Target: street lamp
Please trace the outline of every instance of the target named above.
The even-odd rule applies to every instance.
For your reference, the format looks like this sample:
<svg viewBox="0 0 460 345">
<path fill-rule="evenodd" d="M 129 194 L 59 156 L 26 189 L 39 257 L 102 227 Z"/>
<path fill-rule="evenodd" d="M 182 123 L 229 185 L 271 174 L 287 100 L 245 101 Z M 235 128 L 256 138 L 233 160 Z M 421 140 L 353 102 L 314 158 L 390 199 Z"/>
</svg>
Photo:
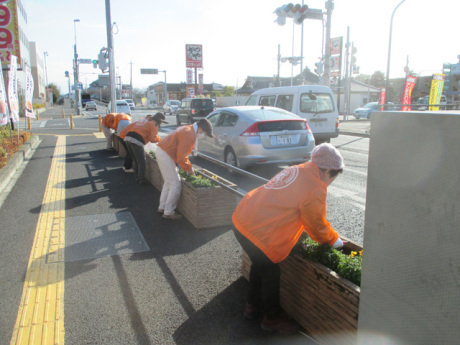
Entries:
<svg viewBox="0 0 460 345">
<path fill-rule="evenodd" d="M 388 50 L 387 69 L 385 87 L 385 104 L 388 104 L 388 97 L 386 97 L 388 93 L 389 85 L 390 62 L 392 33 L 393 18 L 396 11 L 402 3 L 406 1 L 407 0 L 402 0 L 394 9 L 391 17 L 390 26 L 389 41 Z"/>
<path fill-rule="evenodd" d="M 78 57 L 77 48 L 76 27 L 76 23 L 81 21 L 78 19 L 74 19 L 74 34 L 75 38 L 74 53 L 74 81 L 75 93 L 76 111 L 77 115 L 81 115 L 80 95 L 79 84 L 79 70 Z"/>
<path fill-rule="evenodd" d="M 49 86 L 48 85 L 47 71 L 46 58 L 48 55 L 48 53 L 46 52 L 44 52 L 44 57 L 45 73 L 45 87 Z"/>
</svg>

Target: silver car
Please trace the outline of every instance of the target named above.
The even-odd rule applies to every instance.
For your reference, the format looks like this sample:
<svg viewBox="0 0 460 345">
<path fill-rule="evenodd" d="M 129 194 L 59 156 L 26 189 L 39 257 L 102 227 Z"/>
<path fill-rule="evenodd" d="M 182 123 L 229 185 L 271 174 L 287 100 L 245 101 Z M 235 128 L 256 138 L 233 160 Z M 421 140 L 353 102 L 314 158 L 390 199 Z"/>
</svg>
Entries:
<svg viewBox="0 0 460 345">
<path fill-rule="evenodd" d="M 296 164 L 310 160 L 312 151 L 315 145 L 315 140 L 311 130 L 306 120 L 290 112 L 279 108 L 260 106 L 237 106 L 217 109 L 206 117 L 212 124 L 215 138 L 210 138 L 206 136 L 198 141 L 198 152 L 243 169 L 251 165 L 268 164 Z"/>
<path fill-rule="evenodd" d="M 166 116 L 169 112 L 169 114 L 172 115 L 176 114 L 178 108 L 181 104 L 181 101 L 177 100 L 169 100 L 168 102 L 167 100 L 163 107 L 163 111 Z"/>
<path fill-rule="evenodd" d="M 117 100 L 116 103 L 116 112 L 118 113 L 122 113 L 126 114 L 131 115 L 131 110 L 128 104 L 125 100 Z M 110 113 L 111 111 L 111 102 L 109 102 L 107 108 L 107 113 Z"/>
</svg>

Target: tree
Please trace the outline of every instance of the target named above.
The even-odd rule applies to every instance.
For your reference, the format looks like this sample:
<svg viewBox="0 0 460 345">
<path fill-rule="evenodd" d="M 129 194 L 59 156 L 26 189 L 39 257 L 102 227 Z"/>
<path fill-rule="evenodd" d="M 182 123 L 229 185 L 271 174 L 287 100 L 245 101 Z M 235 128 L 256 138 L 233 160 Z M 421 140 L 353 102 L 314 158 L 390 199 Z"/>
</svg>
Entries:
<svg viewBox="0 0 460 345">
<path fill-rule="evenodd" d="M 60 91 L 59 87 L 55 84 L 54 83 L 50 83 L 47 88 L 52 88 L 53 100 L 53 104 L 58 104 L 58 103 L 60 99 Z"/>
<path fill-rule="evenodd" d="M 222 97 L 222 93 L 219 91 L 211 91 L 210 93 L 210 97 L 213 98 Z"/>
<path fill-rule="evenodd" d="M 360 74 L 358 75 L 354 78 L 355 80 L 365 84 L 369 84 L 371 77 L 370 75 L 364 74 Z"/>
<path fill-rule="evenodd" d="M 235 93 L 235 88 L 232 86 L 226 86 L 224 87 L 223 96 L 226 97 L 233 96 Z"/>
<path fill-rule="evenodd" d="M 370 85 L 376 87 L 380 88 L 385 86 L 385 77 L 384 73 L 380 71 L 375 71 L 370 78 Z"/>
</svg>

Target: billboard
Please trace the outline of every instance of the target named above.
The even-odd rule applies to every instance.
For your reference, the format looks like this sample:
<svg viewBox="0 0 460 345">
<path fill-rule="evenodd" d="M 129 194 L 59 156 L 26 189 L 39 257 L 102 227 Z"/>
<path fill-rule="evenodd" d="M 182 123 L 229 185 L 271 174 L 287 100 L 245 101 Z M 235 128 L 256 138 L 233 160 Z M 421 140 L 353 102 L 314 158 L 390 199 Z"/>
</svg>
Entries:
<svg viewBox="0 0 460 345">
<path fill-rule="evenodd" d="M 202 45 L 192 44 L 186 44 L 186 68 L 203 68 L 203 58 Z"/>
<path fill-rule="evenodd" d="M 445 74 L 435 73 L 433 75 L 430 92 L 429 103 L 430 104 L 439 104 L 440 102 L 441 97 L 444 84 L 444 80 Z M 439 106 L 431 106 L 430 105 L 429 110 L 435 111 L 439 110 Z"/>
<path fill-rule="evenodd" d="M 21 59 L 20 46 L 19 26 L 18 21 L 18 9 L 16 0 L 0 0 L 0 55 L 2 67 L 6 67 L 10 65 L 11 57 L 13 55 L 17 57 L 17 64 L 21 65 L 22 63 Z"/>
</svg>

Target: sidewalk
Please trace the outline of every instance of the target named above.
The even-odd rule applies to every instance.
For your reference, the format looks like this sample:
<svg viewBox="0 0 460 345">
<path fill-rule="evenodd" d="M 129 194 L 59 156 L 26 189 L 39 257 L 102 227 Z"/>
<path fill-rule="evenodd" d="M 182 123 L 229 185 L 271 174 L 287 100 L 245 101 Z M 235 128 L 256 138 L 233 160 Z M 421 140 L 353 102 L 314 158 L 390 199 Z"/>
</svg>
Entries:
<svg viewBox="0 0 460 345">
<path fill-rule="evenodd" d="M 198 231 L 186 220 L 172 221 L 163 219 L 157 212 L 159 193 L 153 186 L 140 186 L 134 183 L 134 176 L 121 170 L 123 160 L 114 153 L 105 150 L 105 139 L 99 133 L 97 117 L 74 117 L 75 129 L 71 130 L 62 117 L 62 109 L 70 115 L 70 108 L 54 107 L 40 114 L 40 121 L 46 121 L 46 126 L 33 129 L 33 133 L 39 136 L 40 144 L 20 174 L 0 209 L 1 268 L 0 301 L 0 344 L 9 344 L 13 334 L 14 343 L 23 343 L 19 336 L 28 337 L 29 332 L 53 342 L 33 340 L 34 344 L 62 343 L 77 344 L 283 344 L 287 341 L 302 344 L 315 344 L 302 334 L 288 337 L 264 332 L 260 327 L 261 320 L 248 321 L 242 317 L 247 283 L 241 276 L 241 249 L 229 226 Z"/>
</svg>

